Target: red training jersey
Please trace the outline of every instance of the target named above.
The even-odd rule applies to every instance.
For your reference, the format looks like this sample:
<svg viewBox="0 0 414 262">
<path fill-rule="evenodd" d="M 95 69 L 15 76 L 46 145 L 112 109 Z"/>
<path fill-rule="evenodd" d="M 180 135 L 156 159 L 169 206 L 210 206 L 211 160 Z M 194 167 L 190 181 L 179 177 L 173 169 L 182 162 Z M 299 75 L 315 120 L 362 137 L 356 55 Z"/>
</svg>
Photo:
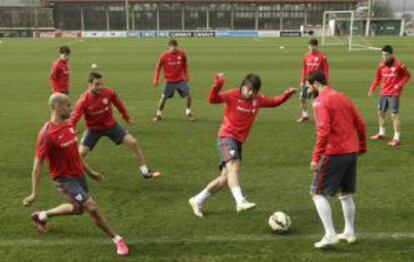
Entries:
<svg viewBox="0 0 414 262">
<path fill-rule="evenodd" d="M 313 153 L 312 161 L 319 162 L 322 154 L 327 155 L 337 155 L 353 153 L 365 153 L 367 149 L 366 144 L 366 137 L 365 124 L 360 114 L 350 99 L 330 87 L 325 87 L 319 94 L 313 103 L 313 108 L 316 130 L 316 141 Z"/>
<path fill-rule="evenodd" d="M 305 54 L 303 60 L 302 72 L 301 77 L 301 83 L 305 82 L 306 79 L 309 74 L 315 71 L 320 70 L 324 72 L 327 81 L 329 84 L 329 72 L 327 58 L 324 53 L 319 50 L 317 50 L 314 52 L 310 51 Z"/>
<path fill-rule="evenodd" d="M 43 160 L 47 159 L 49 167 L 49 172 L 52 179 L 59 177 L 70 176 L 68 177 L 84 176 L 84 165 L 78 151 L 77 137 L 73 125 L 68 121 L 63 122 L 65 123 L 59 125 L 49 121 L 43 125 L 38 134 L 36 146 L 35 156 L 39 159 Z"/>
<path fill-rule="evenodd" d="M 257 94 L 252 100 L 246 100 L 242 98 L 239 87 L 224 92 L 220 92 L 225 80 L 216 77 L 210 91 L 209 98 L 208 97 L 210 103 L 225 103 L 224 110 L 224 118 L 218 133 L 218 137 L 230 137 L 242 143 L 244 143 L 247 138 L 254 121 L 258 112 L 261 107 L 275 107 L 285 102 L 294 92 L 286 92 L 282 95 L 271 98 L 265 96 L 261 94 Z"/>
<path fill-rule="evenodd" d="M 177 48 L 176 52 L 172 52 L 168 50 L 161 54 L 157 63 L 154 73 L 153 84 L 158 83 L 160 74 L 161 68 L 163 68 L 164 78 L 166 82 L 178 82 L 184 80 L 186 81 L 189 80 L 189 71 L 187 58 L 185 52 Z"/>
<path fill-rule="evenodd" d="M 98 131 L 113 128 L 116 122 L 113 115 L 112 104 L 116 106 L 122 117 L 126 122 L 130 123 L 131 119 L 123 103 L 114 91 L 114 90 L 108 87 L 103 87 L 98 95 L 94 95 L 91 91 L 88 90 L 83 93 L 78 100 L 71 115 L 70 121 L 75 127 L 79 120 L 82 115 L 84 115 L 86 127 L 91 130 Z"/>
<path fill-rule="evenodd" d="M 53 62 L 49 78 L 49 81 L 51 85 L 52 91 L 54 93 L 56 92 L 68 94 L 69 90 L 69 69 L 68 62 L 60 58 Z"/>
<path fill-rule="evenodd" d="M 391 66 L 386 66 L 384 62 L 382 62 L 378 65 L 374 79 L 369 90 L 369 91 L 373 93 L 378 85 L 382 80 L 382 85 L 380 95 L 385 96 L 401 96 L 402 92 L 404 86 L 409 80 L 411 76 L 406 66 L 400 61 L 395 58 Z"/>
</svg>

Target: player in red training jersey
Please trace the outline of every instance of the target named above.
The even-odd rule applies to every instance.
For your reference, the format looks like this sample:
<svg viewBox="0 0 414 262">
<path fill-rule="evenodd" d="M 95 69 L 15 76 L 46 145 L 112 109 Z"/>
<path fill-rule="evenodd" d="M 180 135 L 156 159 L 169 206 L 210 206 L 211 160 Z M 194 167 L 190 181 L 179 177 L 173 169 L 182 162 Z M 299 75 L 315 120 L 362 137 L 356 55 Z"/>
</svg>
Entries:
<svg viewBox="0 0 414 262">
<path fill-rule="evenodd" d="M 78 100 L 73 111 L 70 119 L 74 127 L 84 114 L 86 128 L 83 134 L 79 151 L 82 157 L 85 157 L 95 146 L 101 138 L 105 136 L 110 138 L 116 145 L 123 144 L 130 149 L 144 179 L 160 176 L 160 172 L 153 172 L 147 167 L 143 153 L 136 139 L 117 122 L 113 116 L 112 105 L 116 107 L 121 114 L 123 119 L 131 125 L 132 121 L 123 103 L 113 89 L 103 86 L 102 75 L 96 72 L 92 72 L 89 76 L 88 81 L 88 90 L 83 93 Z"/>
<path fill-rule="evenodd" d="M 38 194 L 42 167 L 45 160 L 48 160 L 50 176 L 62 193 L 68 197 L 69 203 L 62 204 L 54 208 L 45 211 L 35 212 L 32 215 L 32 219 L 40 232 L 47 232 L 49 228 L 48 220 L 54 216 L 67 215 L 81 215 L 83 211 L 87 211 L 97 226 L 111 238 L 115 244 L 119 255 L 128 255 L 128 248 L 123 239 L 117 235 L 112 227 L 107 221 L 99 209 L 94 199 L 89 195 L 87 183 L 84 174 L 88 174 L 92 179 L 100 181 L 103 177 L 84 163 L 78 152 L 76 132 L 71 122 L 67 120 L 70 116 L 71 108 L 69 97 L 67 95 L 59 93 L 53 93 L 48 101 L 51 108 L 51 120 L 45 123 L 39 132 L 36 145 L 36 150 L 32 175 L 32 193 L 23 200 L 24 206 L 29 206 L 34 202 Z"/>
<path fill-rule="evenodd" d="M 60 46 L 59 51 L 60 55 L 58 59 L 53 62 L 49 78 L 50 86 L 51 84 L 52 93 L 58 92 L 59 93 L 69 94 L 69 66 L 68 64 L 71 51 L 68 46 Z"/>
<path fill-rule="evenodd" d="M 404 86 L 409 80 L 411 76 L 404 63 L 394 57 L 392 46 L 387 45 L 382 48 L 383 61 L 378 65 L 374 79 L 368 93 L 369 96 L 373 96 L 375 90 L 381 81 L 382 85 L 380 93 L 380 99 L 378 105 L 379 133 L 372 136 L 371 139 L 376 140 L 385 138 L 385 114 L 389 107 L 390 108 L 393 122 L 394 134 L 394 138 L 387 144 L 390 146 L 398 146 L 400 143 L 400 129 L 399 106 L 399 100 L 403 90 Z"/>
<path fill-rule="evenodd" d="M 181 97 L 186 98 L 186 116 L 189 121 L 194 121 L 196 120 L 191 111 L 192 99 L 188 83 L 190 79 L 189 74 L 188 60 L 185 52 L 178 48 L 178 43 L 175 39 L 171 39 L 168 44 L 169 48 L 161 54 L 158 61 L 154 72 L 153 85 L 154 87 L 158 86 L 161 67 L 163 70 L 165 83 L 159 103 L 156 115 L 152 120 L 155 122 L 162 120 L 162 112 L 168 99 L 173 97 L 176 90 Z"/>
<path fill-rule="evenodd" d="M 349 98 L 329 86 L 323 71 L 315 71 L 309 75 L 308 80 L 309 87 L 315 98 L 313 104 L 313 108 L 316 131 L 316 140 L 310 165 L 311 169 L 314 174 L 311 186 L 311 190 L 312 198 L 325 230 L 325 234 L 323 238 L 314 244 L 314 248 L 325 248 L 336 244 L 341 240 L 350 243 L 356 242 L 356 237 L 354 229 L 355 205 L 353 199 L 353 195 L 356 189 L 357 156 L 366 152 L 366 137 L 365 124 L 360 114 Z M 345 224 L 344 231 L 337 236 L 333 224 L 330 205 L 327 196 L 338 196 L 342 206 L 343 213 Z"/>
<path fill-rule="evenodd" d="M 307 100 L 311 98 L 311 94 L 308 93 L 308 89 L 306 85 L 306 77 L 312 72 L 317 70 L 321 70 L 325 73 L 328 83 L 329 81 L 329 76 L 328 63 L 325 54 L 320 51 L 318 47 L 318 39 L 309 39 L 308 45 L 309 51 L 304 55 L 303 62 L 300 85 L 301 89 L 299 98 L 301 103 L 301 117 L 296 121 L 300 123 L 309 120 L 309 115 L 307 109 Z"/>
<path fill-rule="evenodd" d="M 220 161 L 219 168 L 221 172 L 220 176 L 210 182 L 205 189 L 189 200 L 191 206 L 195 215 L 199 217 L 203 217 L 202 208 L 202 204 L 210 195 L 215 193 L 227 185 L 230 189 L 236 202 L 236 211 L 239 212 L 253 208 L 257 205 L 247 201 L 242 193 L 239 182 L 240 162 L 242 158 L 242 145 L 246 140 L 259 110 L 263 107 L 275 107 L 280 105 L 296 92 L 296 88 L 288 88 L 282 95 L 270 98 L 258 93 L 261 86 L 261 81 L 259 76 L 254 74 L 248 74 L 242 82 L 240 87 L 220 92 L 224 84 L 224 78 L 222 74 L 215 75 L 213 84 L 210 91 L 209 102 L 213 104 L 224 103 L 224 114 L 223 121 L 218 133 L 217 145 L 220 156 Z"/>
</svg>

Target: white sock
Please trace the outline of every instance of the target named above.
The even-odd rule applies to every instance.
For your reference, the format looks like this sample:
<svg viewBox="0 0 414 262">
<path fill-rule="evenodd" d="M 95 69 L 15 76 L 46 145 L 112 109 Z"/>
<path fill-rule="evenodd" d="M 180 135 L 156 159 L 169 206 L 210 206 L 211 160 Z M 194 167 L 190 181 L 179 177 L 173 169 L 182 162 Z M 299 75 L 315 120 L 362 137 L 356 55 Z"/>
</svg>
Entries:
<svg viewBox="0 0 414 262">
<path fill-rule="evenodd" d="M 400 137 L 400 132 L 395 132 L 394 134 L 394 138 L 392 139 L 397 140 L 399 141 Z"/>
<path fill-rule="evenodd" d="M 348 194 L 350 195 L 340 196 L 339 198 L 341 202 L 344 217 L 345 225 L 343 233 L 347 235 L 354 235 L 354 225 L 355 209 L 355 205 L 353 199 L 352 194 Z"/>
<path fill-rule="evenodd" d="M 157 112 L 157 116 L 162 116 L 162 111 L 158 109 Z"/>
<path fill-rule="evenodd" d="M 48 219 L 47 215 L 45 211 L 41 211 L 41 213 L 40 211 L 38 217 L 40 221 L 46 221 Z"/>
<path fill-rule="evenodd" d="M 308 117 L 308 112 L 306 111 L 302 111 L 302 117 Z"/>
<path fill-rule="evenodd" d="M 315 206 L 323 225 L 325 230 L 325 236 L 329 238 L 330 237 L 336 236 L 336 233 L 334 228 L 332 219 L 331 208 L 329 203 L 326 197 L 321 195 L 316 195 L 313 199 Z"/>
<path fill-rule="evenodd" d="M 242 196 L 242 192 L 240 186 L 236 186 L 236 187 L 231 188 L 231 191 L 235 200 L 237 204 L 240 204 L 245 201 L 245 199 L 243 195 Z"/>
<path fill-rule="evenodd" d="M 118 235 L 117 235 L 111 240 L 115 243 L 117 243 L 121 240 L 123 240 L 121 239 L 123 238 Z"/>
<path fill-rule="evenodd" d="M 191 113 L 191 108 L 186 108 L 186 115 L 192 114 Z"/>
<path fill-rule="evenodd" d="M 384 127 L 380 127 L 379 130 L 379 135 L 385 136 L 386 132 L 386 131 Z"/>
<path fill-rule="evenodd" d="M 139 168 L 141 172 L 143 175 L 147 175 L 149 172 L 149 170 L 147 166 L 145 165 L 141 166 Z"/>
<path fill-rule="evenodd" d="M 207 189 L 202 190 L 199 194 L 197 194 L 194 198 L 195 202 L 199 205 L 202 205 L 203 203 L 211 194 Z"/>
</svg>

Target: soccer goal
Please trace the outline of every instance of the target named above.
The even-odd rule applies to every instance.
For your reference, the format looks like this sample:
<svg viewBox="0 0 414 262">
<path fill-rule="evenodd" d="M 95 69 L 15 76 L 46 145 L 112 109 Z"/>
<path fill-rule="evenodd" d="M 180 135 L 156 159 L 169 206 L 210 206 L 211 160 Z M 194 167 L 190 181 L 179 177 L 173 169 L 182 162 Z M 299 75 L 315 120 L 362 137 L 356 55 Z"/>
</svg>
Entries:
<svg viewBox="0 0 414 262">
<path fill-rule="evenodd" d="M 355 19 L 354 11 L 325 11 L 323 17 L 322 40 L 322 45 L 342 45 L 347 46 L 349 51 L 368 50 L 380 50 L 379 48 L 372 45 L 368 40 L 366 36 L 366 26 L 369 22 L 364 19 Z"/>
</svg>

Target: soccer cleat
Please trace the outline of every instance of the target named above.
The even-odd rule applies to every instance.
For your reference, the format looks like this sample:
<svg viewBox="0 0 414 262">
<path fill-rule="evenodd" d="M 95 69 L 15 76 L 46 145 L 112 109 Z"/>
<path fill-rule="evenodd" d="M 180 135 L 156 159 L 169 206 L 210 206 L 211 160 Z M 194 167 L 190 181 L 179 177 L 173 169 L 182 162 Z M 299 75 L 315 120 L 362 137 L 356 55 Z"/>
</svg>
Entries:
<svg viewBox="0 0 414 262">
<path fill-rule="evenodd" d="M 251 202 L 249 202 L 246 200 L 245 199 L 242 203 L 238 204 L 237 203 L 236 210 L 238 212 L 242 212 L 253 208 L 256 207 L 256 204 Z"/>
<path fill-rule="evenodd" d="M 190 113 L 186 115 L 188 121 L 192 122 L 197 120 L 197 118 Z"/>
<path fill-rule="evenodd" d="M 159 115 L 155 116 L 152 120 L 154 121 L 152 122 L 158 122 L 162 120 L 162 117 Z"/>
<path fill-rule="evenodd" d="M 309 117 L 305 116 L 301 116 L 301 117 L 297 119 L 298 124 L 299 123 L 302 123 L 308 121 L 309 119 Z"/>
<path fill-rule="evenodd" d="M 378 134 L 374 134 L 376 135 L 372 135 L 371 138 L 370 136 L 371 140 L 380 140 L 385 139 L 385 135 Z"/>
<path fill-rule="evenodd" d="M 348 235 L 346 234 L 342 233 L 337 235 L 338 239 L 341 241 L 347 242 L 349 244 L 355 243 L 357 239 L 355 235 L 354 234 L 350 235 Z"/>
<path fill-rule="evenodd" d="M 128 247 L 123 239 L 120 239 L 119 241 L 115 243 L 117 250 L 117 254 L 122 256 L 126 256 L 129 255 L 129 251 Z"/>
<path fill-rule="evenodd" d="M 387 145 L 390 146 L 399 146 L 400 144 L 399 140 L 393 139 L 390 141 L 389 141 Z"/>
<path fill-rule="evenodd" d="M 142 175 L 144 179 L 148 179 L 155 178 L 161 176 L 161 173 L 157 171 L 153 171 L 149 170 L 150 171 L 146 174 L 142 174 Z"/>
<path fill-rule="evenodd" d="M 319 241 L 314 244 L 314 247 L 318 249 L 322 249 L 332 247 L 338 244 L 339 243 L 339 239 L 335 234 L 334 236 L 329 238 L 325 236 Z"/>
<path fill-rule="evenodd" d="M 41 221 L 39 218 L 39 212 L 34 212 L 31 216 L 32 220 L 34 221 L 37 228 L 40 232 L 45 233 L 49 231 L 49 227 L 47 223 L 47 221 Z"/>
<path fill-rule="evenodd" d="M 194 214 L 198 217 L 202 217 L 204 216 L 201 209 L 202 209 L 201 205 L 197 204 L 194 198 L 193 197 L 188 200 L 190 201 L 188 201 L 193 210 Z"/>
</svg>

